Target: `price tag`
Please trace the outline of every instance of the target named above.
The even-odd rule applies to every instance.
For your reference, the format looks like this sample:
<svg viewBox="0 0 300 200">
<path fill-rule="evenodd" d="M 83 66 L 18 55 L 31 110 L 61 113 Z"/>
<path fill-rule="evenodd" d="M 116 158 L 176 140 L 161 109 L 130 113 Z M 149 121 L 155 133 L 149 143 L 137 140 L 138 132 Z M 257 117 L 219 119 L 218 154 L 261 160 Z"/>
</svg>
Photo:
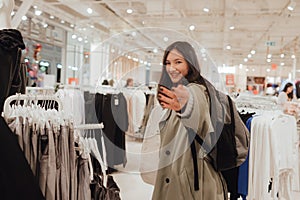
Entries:
<svg viewBox="0 0 300 200">
<path fill-rule="evenodd" d="M 116 98 L 114 99 L 114 103 L 117 107 L 119 105 L 119 101 L 118 98 Z"/>
</svg>

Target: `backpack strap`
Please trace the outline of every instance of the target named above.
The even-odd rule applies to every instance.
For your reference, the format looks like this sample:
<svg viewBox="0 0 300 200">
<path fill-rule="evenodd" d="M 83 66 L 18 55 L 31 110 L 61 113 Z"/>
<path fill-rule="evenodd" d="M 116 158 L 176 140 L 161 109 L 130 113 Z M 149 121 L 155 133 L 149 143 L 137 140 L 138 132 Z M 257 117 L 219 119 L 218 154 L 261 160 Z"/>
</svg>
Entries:
<svg viewBox="0 0 300 200">
<path fill-rule="evenodd" d="M 231 120 L 231 124 L 234 132 L 235 132 L 235 126 L 234 123 L 235 125 L 234 120 L 234 113 L 232 101 L 229 95 L 227 95 L 229 105 L 230 109 Z"/>
</svg>

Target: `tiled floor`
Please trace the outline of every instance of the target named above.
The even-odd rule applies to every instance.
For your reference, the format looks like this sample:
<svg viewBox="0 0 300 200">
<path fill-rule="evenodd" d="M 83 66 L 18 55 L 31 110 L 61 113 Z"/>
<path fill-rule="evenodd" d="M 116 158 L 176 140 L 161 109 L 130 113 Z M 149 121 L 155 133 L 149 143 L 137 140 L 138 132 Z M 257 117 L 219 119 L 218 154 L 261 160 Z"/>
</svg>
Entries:
<svg viewBox="0 0 300 200">
<path fill-rule="evenodd" d="M 139 152 L 141 151 L 141 147 L 142 143 L 126 138 L 127 140 L 126 144 L 127 152 L 127 159 L 128 161 L 125 169 L 122 167 L 118 167 L 119 172 L 113 174 L 114 178 L 120 189 L 121 200 L 150 200 L 152 196 L 153 188 L 155 188 L 151 185 L 144 183 L 139 173 L 139 163 L 140 165 Z M 300 200 L 300 192 L 293 192 L 291 200 Z"/>
</svg>

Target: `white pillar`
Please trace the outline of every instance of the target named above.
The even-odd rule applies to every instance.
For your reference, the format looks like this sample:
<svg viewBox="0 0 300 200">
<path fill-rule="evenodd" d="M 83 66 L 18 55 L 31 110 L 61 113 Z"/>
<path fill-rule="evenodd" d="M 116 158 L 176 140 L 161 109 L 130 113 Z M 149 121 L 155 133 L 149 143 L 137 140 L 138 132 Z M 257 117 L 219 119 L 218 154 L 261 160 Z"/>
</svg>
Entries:
<svg viewBox="0 0 300 200">
<path fill-rule="evenodd" d="M 101 84 L 103 79 L 107 79 L 108 77 L 108 68 L 110 63 L 109 58 L 109 45 L 100 43 L 93 43 L 91 44 L 90 63 L 90 83 L 88 83 L 92 86 L 96 86 L 97 84 Z"/>
</svg>

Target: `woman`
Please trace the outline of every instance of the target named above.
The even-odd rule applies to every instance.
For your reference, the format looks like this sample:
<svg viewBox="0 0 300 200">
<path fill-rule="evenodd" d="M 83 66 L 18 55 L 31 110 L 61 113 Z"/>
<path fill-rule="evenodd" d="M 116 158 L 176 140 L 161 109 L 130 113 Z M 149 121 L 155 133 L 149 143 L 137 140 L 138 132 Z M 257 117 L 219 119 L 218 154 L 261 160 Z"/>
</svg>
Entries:
<svg viewBox="0 0 300 200">
<path fill-rule="evenodd" d="M 209 99 L 204 80 L 200 73 L 200 69 L 194 49 L 188 42 L 175 42 L 166 49 L 163 59 L 163 68 L 159 86 L 158 99 L 165 112 L 159 124 L 161 136 L 160 157 L 155 186 L 152 199 L 156 200 L 160 199 L 169 200 L 177 199 L 216 200 L 227 199 L 227 194 L 226 185 L 222 175 L 213 168 L 209 158 L 198 143 L 193 147 L 197 156 L 193 157 L 192 153 L 190 132 L 198 134 L 205 142 L 209 141 L 207 136 L 213 131 L 209 109 Z M 193 159 L 198 160 L 195 163 Z"/>
<path fill-rule="evenodd" d="M 289 82 L 287 82 L 282 92 L 279 93 L 277 101 L 278 104 L 283 105 L 288 101 L 291 101 L 296 99 L 295 95 L 293 93 L 293 84 Z"/>
</svg>

